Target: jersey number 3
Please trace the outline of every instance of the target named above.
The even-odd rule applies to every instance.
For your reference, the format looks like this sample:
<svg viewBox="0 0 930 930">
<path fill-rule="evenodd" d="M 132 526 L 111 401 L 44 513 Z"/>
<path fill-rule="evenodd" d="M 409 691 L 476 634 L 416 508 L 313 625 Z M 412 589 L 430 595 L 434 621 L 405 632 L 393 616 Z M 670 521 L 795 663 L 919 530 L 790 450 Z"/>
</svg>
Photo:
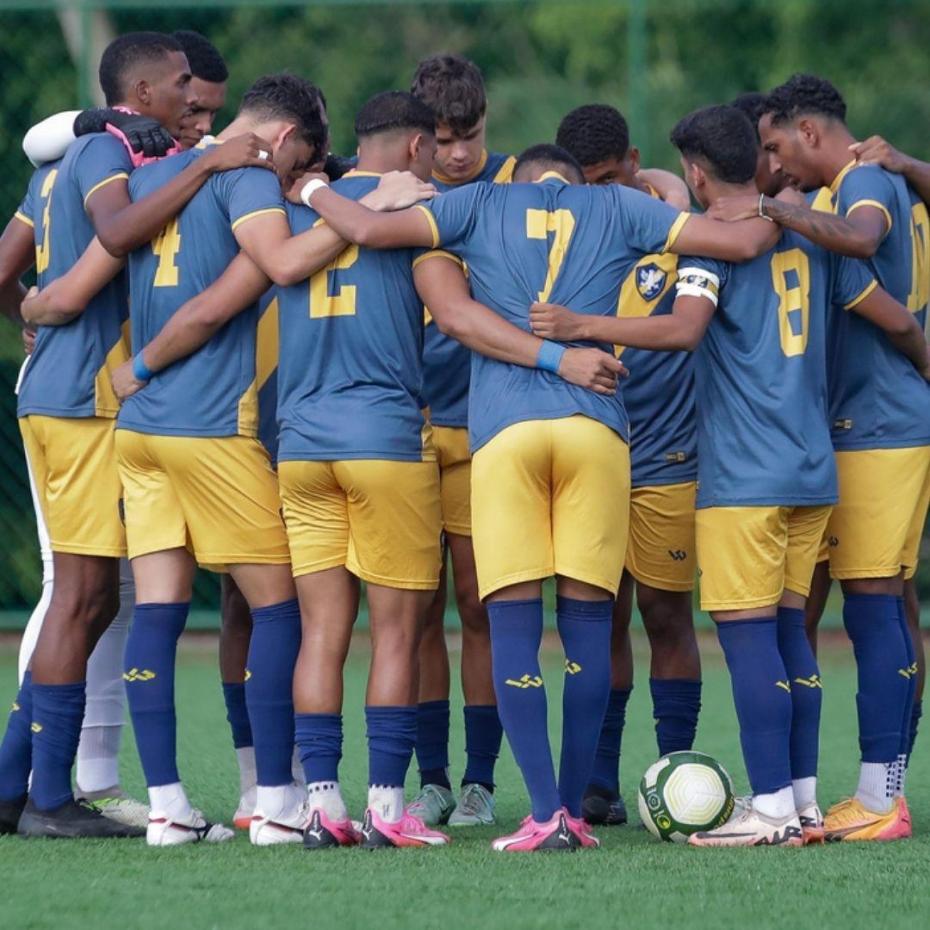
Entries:
<svg viewBox="0 0 930 930">
<path fill-rule="evenodd" d="M 773 254 L 771 262 L 773 287 L 779 299 L 778 312 L 780 345 L 785 356 L 790 357 L 804 354 L 807 346 L 809 327 L 810 270 L 808 257 L 802 250 L 796 248 Z"/>
</svg>

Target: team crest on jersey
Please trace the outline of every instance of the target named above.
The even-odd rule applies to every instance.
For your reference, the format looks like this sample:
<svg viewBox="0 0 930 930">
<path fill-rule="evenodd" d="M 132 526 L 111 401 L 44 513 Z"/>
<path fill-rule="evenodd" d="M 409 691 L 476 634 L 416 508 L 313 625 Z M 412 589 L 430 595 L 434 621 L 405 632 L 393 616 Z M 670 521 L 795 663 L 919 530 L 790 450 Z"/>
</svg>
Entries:
<svg viewBox="0 0 930 930">
<path fill-rule="evenodd" d="M 637 288 L 644 300 L 651 301 L 661 294 L 665 286 L 668 274 L 654 263 L 638 266 L 636 270 L 636 282 Z"/>
</svg>

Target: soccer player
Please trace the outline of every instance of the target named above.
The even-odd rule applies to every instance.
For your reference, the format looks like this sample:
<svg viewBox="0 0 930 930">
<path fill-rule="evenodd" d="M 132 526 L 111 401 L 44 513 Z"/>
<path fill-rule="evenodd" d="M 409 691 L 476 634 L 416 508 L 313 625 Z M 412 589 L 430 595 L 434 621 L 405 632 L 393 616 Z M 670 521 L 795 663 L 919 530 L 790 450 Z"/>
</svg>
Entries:
<svg viewBox="0 0 930 930">
<path fill-rule="evenodd" d="M 611 645 L 611 691 L 601 732 L 591 784 L 586 788 L 583 811 L 589 824 L 623 824 L 628 819 L 620 790 L 619 761 L 626 709 L 633 684 L 632 651 L 629 634 L 634 586 L 651 649 L 650 687 L 659 755 L 692 748 L 701 701 L 701 669 L 692 616 L 692 591 L 695 577 L 694 512 L 696 465 L 693 366 L 689 353 L 653 352 L 622 347 L 618 353 L 632 373 L 623 386 L 624 404 L 630 417 L 631 493 L 629 545 L 613 618 Z M 559 124 L 556 141 L 578 159 L 590 184 L 619 183 L 658 197 L 654 188 L 639 178 L 639 152 L 630 143 L 628 124 L 620 112 L 607 105 L 586 105 L 569 112 Z M 632 318 L 670 313 L 675 297 L 678 256 L 670 253 L 643 257 L 633 268 L 620 291 L 617 315 Z M 686 186 L 677 178 L 684 190 L 684 206 L 691 200 Z"/>
<path fill-rule="evenodd" d="M 740 95 L 729 104 L 744 113 L 749 120 L 756 134 L 758 147 L 756 174 L 754 179 L 756 188 L 767 196 L 774 197 L 786 186 L 787 182 L 781 169 L 773 171 L 771 167 L 768 154 L 762 145 L 759 134 L 758 125 L 766 106 L 766 95 L 758 92 L 748 92 Z"/>
<path fill-rule="evenodd" d="M 495 849 L 515 851 L 598 845 L 580 818 L 583 791 L 588 782 L 610 685 L 609 651 L 610 621 L 626 548 L 629 476 L 627 419 L 621 400 L 581 391 L 537 369 L 526 369 L 475 353 L 469 399 L 474 537 L 480 596 L 487 601 L 490 616 L 494 683 L 501 719 L 530 794 L 532 812 L 515 834 L 495 840 Z M 307 191 L 312 206 L 340 233 L 366 247 L 442 246 L 466 261 L 475 298 L 518 327 L 527 328 L 529 303 L 554 293 L 576 301 L 591 315 L 614 315 L 621 282 L 638 257 L 667 248 L 705 251 L 724 258 L 743 259 L 766 247 L 773 234 L 761 224 L 748 224 L 736 235 L 709 219 L 681 214 L 658 201 L 622 187 L 584 188 L 582 171 L 571 155 L 555 146 L 535 146 L 519 158 L 514 180 L 534 183 L 472 185 L 440 196 L 429 205 L 381 217 L 327 189 Z M 541 578 L 557 575 L 559 594 L 559 630 L 567 653 L 560 776 L 557 784 L 546 728 L 546 697 L 537 657 L 542 631 Z M 545 343 L 538 366 L 556 369 L 563 348 Z"/>
<path fill-rule="evenodd" d="M 189 148 L 201 142 L 203 138 L 211 135 L 217 114 L 226 104 L 228 70 L 222 56 L 213 44 L 201 34 L 190 30 L 178 30 L 171 35 L 181 46 L 187 58 L 192 75 L 191 84 L 197 100 L 181 124 L 181 135 L 178 140 L 181 148 Z"/>
<path fill-rule="evenodd" d="M 855 797 L 832 807 L 826 818 L 827 838 L 857 840 L 900 838 L 911 834 L 910 817 L 903 794 L 916 678 L 916 655 L 903 601 L 903 580 L 914 576 L 930 490 L 930 390 L 914 368 L 899 356 L 878 328 L 855 315 L 835 313 L 830 340 L 830 413 L 841 495 L 827 528 L 831 577 L 840 580 L 844 595 L 844 623 L 853 645 L 859 672 L 858 712 L 862 763 Z M 903 177 L 876 166 L 858 165 L 849 148 L 855 141 L 845 123 L 846 106 L 840 94 L 829 82 L 811 75 L 797 75 L 770 93 L 758 128 L 774 169 L 780 168 L 794 185 L 807 192 L 829 186 L 831 215 L 803 206 L 762 200 L 756 208 L 828 249 L 866 259 L 875 278 L 924 325 L 930 285 L 930 220 L 925 206 Z M 721 217 L 741 216 L 750 210 L 748 198 L 720 204 Z"/>
<path fill-rule="evenodd" d="M 733 266 L 704 259 L 686 259 L 679 271 L 678 295 L 672 316 L 635 320 L 604 320 L 572 317 L 567 326 L 551 324 L 558 312 L 537 311 L 536 331 L 559 338 L 608 338 L 618 343 L 697 349 L 696 366 L 698 429 L 697 555 L 702 574 L 702 606 L 712 613 L 730 670 L 744 754 L 754 794 L 751 805 L 741 806 L 725 826 L 690 838 L 696 846 L 794 845 L 824 837 L 815 795 L 820 696 L 819 673 L 805 633 L 803 607 L 824 526 L 837 492 L 827 413 L 826 343 L 828 307 L 835 302 L 883 327 L 920 377 L 929 373 L 922 331 L 908 312 L 879 287 L 864 265 L 837 256 L 788 231 L 772 250 L 753 261 Z M 751 193 L 756 163 L 756 146 L 748 119 L 733 107 L 709 107 L 682 119 L 672 132 L 691 191 L 706 209 L 720 197 Z"/>
</svg>

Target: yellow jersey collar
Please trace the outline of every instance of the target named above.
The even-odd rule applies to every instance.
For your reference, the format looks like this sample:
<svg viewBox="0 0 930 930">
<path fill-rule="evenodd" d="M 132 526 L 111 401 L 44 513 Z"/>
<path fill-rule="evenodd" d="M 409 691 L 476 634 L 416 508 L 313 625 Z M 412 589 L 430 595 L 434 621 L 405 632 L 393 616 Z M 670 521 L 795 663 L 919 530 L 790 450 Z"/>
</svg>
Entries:
<svg viewBox="0 0 930 930">
<path fill-rule="evenodd" d="M 484 149 L 478 164 L 468 177 L 461 179 L 452 179 L 437 170 L 433 170 L 433 178 L 444 184 L 451 185 L 458 185 L 468 183 L 481 174 L 487 164 L 488 158 L 488 151 Z"/>
<path fill-rule="evenodd" d="M 551 170 L 545 172 L 539 177 L 535 183 L 541 183 L 548 180 L 557 180 L 565 184 L 569 184 L 568 180 L 562 175 L 556 171 Z"/>
<path fill-rule="evenodd" d="M 854 159 L 846 165 L 841 170 L 836 176 L 829 186 L 831 192 L 835 194 L 838 190 L 842 182 L 848 173 L 857 165 L 857 161 Z"/>
</svg>

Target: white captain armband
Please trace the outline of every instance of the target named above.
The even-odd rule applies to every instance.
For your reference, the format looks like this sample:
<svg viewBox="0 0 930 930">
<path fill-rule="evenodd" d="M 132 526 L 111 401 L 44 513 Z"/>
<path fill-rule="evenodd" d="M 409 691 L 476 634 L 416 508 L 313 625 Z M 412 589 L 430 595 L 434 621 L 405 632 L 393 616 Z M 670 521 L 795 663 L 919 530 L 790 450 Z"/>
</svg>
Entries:
<svg viewBox="0 0 930 930">
<path fill-rule="evenodd" d="M 719 279 L 716 275 L 705 269 L 693 267 L 686 267 L 678 269 L 678 279 L 676 290 L 676 296 L 691 296 L 708 298 L 716 308 L 718 303 Z"/>
</svg>

